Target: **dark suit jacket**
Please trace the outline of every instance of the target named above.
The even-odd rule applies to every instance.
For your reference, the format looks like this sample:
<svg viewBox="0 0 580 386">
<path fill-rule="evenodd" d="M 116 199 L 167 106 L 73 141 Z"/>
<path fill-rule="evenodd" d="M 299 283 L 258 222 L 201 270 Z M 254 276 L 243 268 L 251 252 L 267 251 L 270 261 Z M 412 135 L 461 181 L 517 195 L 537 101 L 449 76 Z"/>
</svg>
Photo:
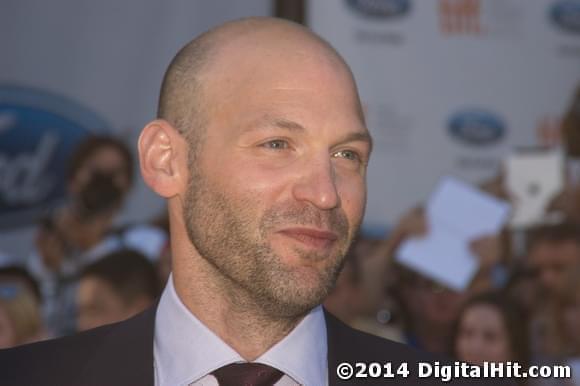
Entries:
<svg viewBox="0 0 580 386">
<path fill-rule="evenodd" d="M 72 336 L 18 347 L 6 350 L 0 350 L 0 385 L 4 386 L 154 386 L 153 352 L 154 321 L 156 308 L 153 307 L 143 313 L 126 321 L 102 327 Z M 350 328 L 325 311 L 327 327 L 329 380 L 330 386 L 347 385 L 492 385 L 501 385 L 502 381 L 496 380 L 470 381 L 465 379 L 449 383 L 443 383 L 431 378 L 417 379 L 414 366 L 419 361 L 433 362 L 438 359 L 404 345 L 366 334 Z M 353 365 L 357 362 L 392 362 L 394 372 L 400 362 L 408 362 L 410 373 L 408 378 L 353 379 L 344 382 L 338 378 L 336 372 L 337 364 L 349 361 Z"/>
</svg>

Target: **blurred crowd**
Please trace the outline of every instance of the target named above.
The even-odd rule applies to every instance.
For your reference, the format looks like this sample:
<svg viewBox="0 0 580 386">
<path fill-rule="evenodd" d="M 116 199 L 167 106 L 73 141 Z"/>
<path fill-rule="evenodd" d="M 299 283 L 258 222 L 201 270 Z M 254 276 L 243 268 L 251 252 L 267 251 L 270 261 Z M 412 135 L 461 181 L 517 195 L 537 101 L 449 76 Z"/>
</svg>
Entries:
<svg viewBox="0 0 580 386">
<path fill-rule="evenodd" d="M 132 154 L 124 142 L 115 138 L 103 136 L 91 136 L 80 143 L 70 158 L 67 179 L 67 198 L 59 205 L 48 212 L 39 220 L 31 255 L 0 266 L 0 349 L 49 338 L 61 336 L 126 319 L 150 306 L 157 298 L 169 275 L 170 267 L 167 219 L 163 216 L 148 223 L 118 225 L 117 221 L 134 180 L 134 163 Z"/>
<path fill-rule="evenodd" d="M 424 237 L 429 231 L 429 222 L 422 204 L 408 211 L 385 237 L 362 231 L 350 252 L 334 292 L 326 299 L 325 306 L 351 326 L 378 335 L 403 342 L 423 350 L 444 355 L 475 364 L 512 361 L 524 365 L 568 365 L 572 370 L 572 379 L 530 379 L 522 381 L 519 385 L 580 385 L 580 185 L 574 170 L 568 170 L 564 189 L 553 198 L 546 210 L 545 220 L 528 227 L 515 229 L 506 225 L 499 234 L 490 234 L 471 241 L 470 250 L 477 257 L 479 269 L 466 291 L 457 291 L 400 264 L 396 258 L 398 249 L 405 240 Z M 562 146 L 568 159 L 579 161 L 580 155 L 580 87 L 562 124 Z M 504 174 L 498 170 L 498 177 L 481 183 L 480 190 L 501 199 L 509 201 Z"/>
<path fill-rule="evenodd" d="M 408 211 L 388 234 L 378 235 L 361 231 L 347 257 L 335 289 L 325 301 L 325 307 L 349 325 L 367 332 L 409 344 L 420 349 L 449 356 L 472 363 L 516 361 L 522 364 L 567 364 L 580 370 L 580 183 L 569 179 L 562 193 L 556 197 L 548 210 L 560 213 L 559 220 L 515 231 L 506 227 L 501 233 L 486 235 L 471 242 L 470 248 L 479 261 L 479 269 L 467 290 L 459 292 L 399 264 L 394 257 L 403 241 L 429 234 L 429 223 L 421 205 Z M 167 219 L 163 215 L 147 223 L 118 225 L 115 220 L 122 209 L 134 179 L 134 167 L 131 153 L 123 142 L 110 137 L 91 137 L 79 145 L 71 159 L 67 183 L 68 198 L 39 221 L 34 242 L 34 252 L 19 264 L 0 267 L 0 349 L 76 332 L 129 318 L 154 303 L 171 272 Z M 564 144 L 568 156 L 578 157 L 580 142 L 580 91 L 564 125 Z M 483 191 L 508 200 L 501 172 L 498 177 L 481 185 Z M 527 385 L 573 385 L 573 380 L 528 380 Z"/>
</svg>

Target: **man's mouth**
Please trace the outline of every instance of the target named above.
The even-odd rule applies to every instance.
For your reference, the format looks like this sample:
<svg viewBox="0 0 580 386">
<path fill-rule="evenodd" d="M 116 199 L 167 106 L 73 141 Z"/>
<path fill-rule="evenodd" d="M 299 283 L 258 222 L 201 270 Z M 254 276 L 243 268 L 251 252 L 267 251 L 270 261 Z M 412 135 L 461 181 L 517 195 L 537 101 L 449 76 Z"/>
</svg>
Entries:
<svg viewBox="0 0 580 386">
<path fill-rule="evenodd" d="M 322 229 L 299 227 L 295 227 L 293 228 L 286 228 L 278 232 L 278 233 L 295 240 L 308 247 L 315 249 L 330 249 L 338 239 L 338 235 L 334 232 Z"/>
</svg>

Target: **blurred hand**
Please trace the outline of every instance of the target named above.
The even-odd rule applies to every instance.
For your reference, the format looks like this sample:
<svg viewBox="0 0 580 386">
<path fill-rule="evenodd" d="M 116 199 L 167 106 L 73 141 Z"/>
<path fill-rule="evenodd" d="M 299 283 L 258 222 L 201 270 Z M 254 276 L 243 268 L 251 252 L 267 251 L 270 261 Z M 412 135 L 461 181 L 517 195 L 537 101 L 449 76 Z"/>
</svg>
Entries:
<svg viewBox="0 0 580 386">
<path fill-rule="evenodd" d="M 403 215 L 394 230 L 392 234 L 403 236 L 403 238 L 412 237 L 421 237 L 425 235 L 428 231 L 428 224 L 424 209 L 421 207 L 416 207 L 411 210 Z"/>
<path fill-rule="evenodd" d="M 37 248 L 44 264 L 49 270 L 55 271 L 59 270 L 65 252 L 63 244 L 59 236 L 53 230 L 47 229 L 40 229 L 36 242 Z"/>
<path fill-rule="evenodd" d="M 422 207 L 415 207 L 404 214 L 387 238 L 385 240 L 382 255 L 384 251 L 389 257 L 395 251 L 404 240 L 410 237 L 424 237 L 428 231 L 428 224 L 424 210 Z"/>
<path fill-rule="evenodd" d="M 487 268 L 491 267 L 500 261 L 501 255 L 501 245 L 499 235 L 487 235 L 472 241 L 470 244 L 471 251 L 479 258 L 481 268 Z"/>
<path fill-rule="evenodd" d="M 511 201 L 509 193 L 505 185 L 505 179 L 504 172 L 502 171 L 491 179 L 486 181 L 479 185 L 481 190 L 498 198 L 506 200 Z"/>
<path fill-rule="evenodd" d="M 580 221 L 580 204 L 579 206 L 580 198 L 580 189 L 568 182 L 560 193 L 553 197 L 547 208 L 547 212 L 552 212 L 561 213 L 566 219 L 570 219 L 576 221 Z"/>
</svg>

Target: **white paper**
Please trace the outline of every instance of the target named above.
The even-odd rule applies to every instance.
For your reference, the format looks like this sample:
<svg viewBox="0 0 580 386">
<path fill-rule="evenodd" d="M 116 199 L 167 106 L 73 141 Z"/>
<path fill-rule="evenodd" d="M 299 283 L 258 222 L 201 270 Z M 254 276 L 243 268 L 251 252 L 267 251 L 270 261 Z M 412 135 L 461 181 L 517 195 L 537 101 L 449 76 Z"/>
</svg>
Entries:
<svg viewBox="0 0 580 386">
<path fill-rule="evenodd" d="M 505 163 L 506 175 L 506 187 L 514 202 L 514 211 L 510 223 L 514 227 L 526 227 L 536 224 L 541 223 L 545 215 L 546 209 L 552 199 L 562 190 L 564 185 L 563 166 L 563 155 L 557 151 L 516 154 L 508 158 Z"/>
<path fill-rule="evenodd" d="M 479 264 L 477 257 L 472 254 L 469 245 L 471 241 L 483 236 L 498 233 L 507 219 L 510 208 L 509 204 L 458 180 L 451 177 L 446 177 L 440 181 L 439 185 L 428 201 L 426 211 L 427 220 L 429 225 L 429 232 L 424 238 L 413 238 L 405 240 L 397 252 L 396 260 L 402 264 L 448 287 L 458 291 L 466 289 L 477 271 Z"/>
</svg>

